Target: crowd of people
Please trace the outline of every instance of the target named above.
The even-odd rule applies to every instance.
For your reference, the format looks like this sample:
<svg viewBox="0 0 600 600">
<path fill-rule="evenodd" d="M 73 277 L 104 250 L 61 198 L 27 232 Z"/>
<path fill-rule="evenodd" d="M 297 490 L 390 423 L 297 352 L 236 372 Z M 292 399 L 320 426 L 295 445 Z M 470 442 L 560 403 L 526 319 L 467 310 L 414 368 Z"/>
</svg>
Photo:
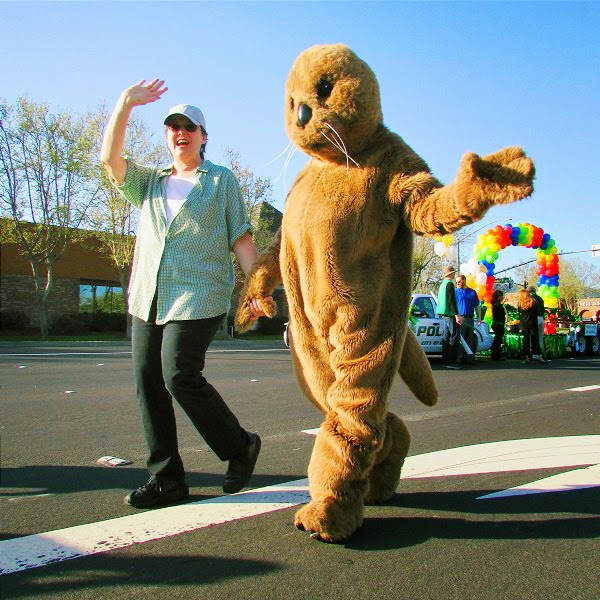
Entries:
<svg viewBox="0 0 600 600">
<path fill-rule="evenodd" d="M 475 323 L 480 326 L 482 319 L 481 303 L 476 291 L 467 285 L 466 277 L 462 274 L 457 274 L 453 265 L 445 265 L 443 273 L 443 280 L 438 291 L 437 304 L 437 313 L 442 321 L 442 364 L 447 369 L 461 369 L 463 365 L 473 364 L 477 348 L 477 342 L 475 332 Z M 522 356 L 524 365 L 531 362 L 548 363 L 544 356 L 544 318 L 545 308 L 543 299 L 537 294 L 535 286 L 529 286 L 519 292 L 517 307 L 520 323 L 520 328 L 523 335 Z M 505 360 L 502 354 L 507 318 L 504 302 L 504 293 L 500 290 L 494 290 L 492 297 L 492 318 L 491 329 L 493 333 L 493 341 L 491 349 L 491 361 Z"/>
</svg>

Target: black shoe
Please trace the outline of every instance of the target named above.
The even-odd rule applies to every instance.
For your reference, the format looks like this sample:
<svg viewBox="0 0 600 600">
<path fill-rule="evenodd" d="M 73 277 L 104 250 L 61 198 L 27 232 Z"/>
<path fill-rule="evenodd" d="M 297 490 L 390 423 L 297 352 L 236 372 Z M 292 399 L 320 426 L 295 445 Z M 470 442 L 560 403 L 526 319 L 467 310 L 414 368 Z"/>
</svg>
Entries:
<svg viewBox="0 0 600 600">
<path fill-rule="evenodd" d="M 158 505 L 173 503 L 189 498 L 189 489 L 184 480 L 166 480 L 160 481 L 153 475 L 146 483 L 130 493 L 125 499 L 125 503 L 137 508 L 146 508 Z"/>
<path fill-rule="evenodd" d="M 229 461 L 229 465 L 222 488 L 225 493 L 230 494 L 237 493 L 247 484 L 251 477 L 261 448 L 261 440 L 258 434 L 246 432 L 247 443 L 240 456 L 233 458 Z"/>
</svg>

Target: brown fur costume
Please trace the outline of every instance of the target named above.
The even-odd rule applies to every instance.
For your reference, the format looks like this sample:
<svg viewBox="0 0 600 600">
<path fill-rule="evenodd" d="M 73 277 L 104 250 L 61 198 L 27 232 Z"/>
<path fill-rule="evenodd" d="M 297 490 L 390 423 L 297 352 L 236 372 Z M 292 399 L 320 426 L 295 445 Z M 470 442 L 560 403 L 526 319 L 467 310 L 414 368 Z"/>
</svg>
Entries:
<svg viewBox="0 0 600 600">
<path fill-rule="evenodd" d="M 276 241 L 260 259 L 246 282 L 237 317 L 238 330 L 245 330 L 253 320 L 247 302 L 258 297 L 267 315 L 274 316 L 274 305 L 264 299 L 283 280 L 289 304 L 293 359 L 300 383 L 308 398 L 325 414 L 325 420 L 317 436 L 308 470 L 311 501 L 296 513 L 295 525 L 326 541 L 342 541 L 351 535 L 362 523 L 364 502 L 384 502 L 392 496 L 399 482 L 401 468 L 409 448 L 410 436 L 402 420 L 387 411 L 387 396 L 396 371 L 420 400 L 432 406 L 438 397 L 429 363 L 407 324 L 411 287 L 413 233 L 427 235 L 446 234 L 481 218 L 490 206 L 514 201 L 532 194 L 534 166 L 519 147 L 510 147 L 483 158 L 469 152 L 462 159 L 456 180 L 445 187 L 433 177 L 426 163 L 401 138 L 384 127 L 377 80 L 369 67 L 344 45 L 326 45 L 309 48 L 296 59 L 287 81 L 285 118 L 288 135 L 296 146 L 312 157 L 296 179 L 287 197 L 282 225 Z"/>
</svg>

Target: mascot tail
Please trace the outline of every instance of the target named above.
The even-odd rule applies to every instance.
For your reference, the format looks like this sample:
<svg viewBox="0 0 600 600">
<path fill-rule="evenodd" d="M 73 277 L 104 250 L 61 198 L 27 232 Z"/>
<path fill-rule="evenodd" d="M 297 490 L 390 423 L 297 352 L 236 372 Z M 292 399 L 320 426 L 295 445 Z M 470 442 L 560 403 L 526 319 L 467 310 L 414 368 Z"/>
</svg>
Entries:
<svg viewBox="0 0 600 600">
<path fill-rule="evenodd" d="M 415 396 L 423 403 L 429 406 L 434 406 L 438 400 L 438 392 L 434 380 L 430 364 L 421 346 L 412 330 L 408 329 L 402 354 L 399 370 L 399 374 L 403 380 Z"/>
</svg>

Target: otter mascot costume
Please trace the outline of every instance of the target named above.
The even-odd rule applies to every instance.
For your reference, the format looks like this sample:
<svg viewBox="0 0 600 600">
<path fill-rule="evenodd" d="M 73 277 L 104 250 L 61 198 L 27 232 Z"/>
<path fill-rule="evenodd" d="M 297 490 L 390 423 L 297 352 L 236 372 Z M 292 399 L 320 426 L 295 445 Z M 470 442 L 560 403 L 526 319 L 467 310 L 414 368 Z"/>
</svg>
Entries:
<svg viewBox="0 0 600 600">
<path fill-rule="evenodd" d="M 270 294 L 283 281 L 289 306 L 291 347 L 297 376 L 304 392 L 325 417 L 315 442 L 308 470 L 311 501 L 296 512 L 295 525 L 317 539 L 334 543 L 347 539 L 362 523 L 365 503 L 384 503 L 394 494 L 399 482 L 401 468 L 409 449 L 410 435 L 401 419 L 387 410 L 387 395 L 397 371 L 415 396 L 427 405 L 435 405 L 438 396 L 429 362 L 408 326 L 414 234 L 430 236 L 449 233 L 480 219 L 492 205 L 510 203 L 533 193 L 534 165 L 520 147 L 508 147 L 484 158 L 469 152 L 462 159 L 455 182 L 445 186 L 433 176 L 425 161 L 384 125 L 377 80 L 370 67 L 343 44 L 315 46 L 303 52 L 294 63 L 286 84 L 285 127 L 292 142 L 311 157 L 296 179 L 286 200 L 282 224 L 273 245 L 260 257 L 245 284 L 236 318 L 238 331 L 244 331 L 254 322 L 248 303 L 256 297 L 268 317 L 276 314 Z"/>
</svg>

